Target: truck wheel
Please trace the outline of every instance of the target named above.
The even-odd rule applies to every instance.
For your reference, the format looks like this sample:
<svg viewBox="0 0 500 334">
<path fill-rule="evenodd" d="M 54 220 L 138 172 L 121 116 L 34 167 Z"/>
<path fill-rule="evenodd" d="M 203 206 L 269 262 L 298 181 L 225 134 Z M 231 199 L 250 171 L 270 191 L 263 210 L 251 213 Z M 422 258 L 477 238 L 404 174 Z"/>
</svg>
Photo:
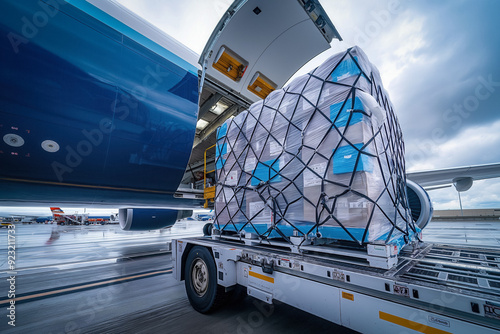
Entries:
<svg viewBox="0 0 500 334">
<path fill-rule="evenodd" d="M 225 302 L 226 298 L 225 288 L 217 284 L 216 269 L 215 261 L 207 248 L 195 245 L 188 255 L 185 268 L 185 285 L 188 298 L 193 308 L 200 313 L 207 313 L 219 307 Z"/>
<path fill-rule="evenodd" d="M 212 235 L 212 231 L 213 225 L 212 223 L 209 223 L 205 224 L 203 228 L 203 232 L 204 236 L 210 236 Z"/>
<path fill-rule="evenodd" d="M 87 226 L 89 225 L 89 222 L 87 222 L 83 223 Z"/>
<path fill-rule="evenodd" d="M 62 225 L 62 226 L 66 224 L 63 222 L 61 222 L 60 225 Z"/>
</svg>

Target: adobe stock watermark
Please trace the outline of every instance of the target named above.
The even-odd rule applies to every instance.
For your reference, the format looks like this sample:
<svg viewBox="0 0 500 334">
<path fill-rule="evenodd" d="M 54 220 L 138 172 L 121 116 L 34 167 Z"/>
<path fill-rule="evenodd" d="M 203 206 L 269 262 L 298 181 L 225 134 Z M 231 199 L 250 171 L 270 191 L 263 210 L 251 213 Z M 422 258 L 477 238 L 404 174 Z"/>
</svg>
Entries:
<svg viewBox="0 0 500 334">
<path fill-rule="evenodd" d="M 79 318 L 66 323 L 64 329 L 66 333 L 79 333 L 90 326 L 95 320 L 98 315 L 108 309 L 113 301 L 114 297 L 119 295 L 124 292 L 126 287 L 128 286 L 128 282 L 111 285 L 94 291 L 88 294 L 85 298 L 81 298 L 81 301 L 76 309 L 76 314 Z"/>
<path fill-rule="evenodd" d="M 370 14 L 371 20 L 368 20 L 364 25 L 363 29 L 356 27 L 354 28 L 355 34 L 354 41 L 356 45 L 367 45 L 374 39 L 380 35 L 384 28 L 387 28 L 397 16 L 401 13 L 402 9 L 402 0 L 389 0 L 385 9 L 375 10 L 371 11 Z M 405 2 L 412 1 L 410 0 L 405 0 Z"/>
<path fill-rule="evenodd" d="M 82 129 L 81 134 L 86 138 L 78 142 L 75 148 L 69 145 L 65 147 L 66 151 L 65 164 L 54 160 L 51 165 L 54 172 L 60 183 L 64 181 L 63 175 L 66 173 L 71 173 L 82 164 L 84 157 L 88 157 L 93 153 L 94 149 L 98 147 L 103 143 L 104 135 L 108 135 L 112 133 L 115 128 L 113 124 L 113 120 L 108 118 L 103 118 L 99 123 L 98 127 L 91 130 Z"/>
<path fill-rule="evenodd" d="M 409 316 L 408 320 L 420 325 L 413 330 L 424 332 L 430 326 L 440 329 L 445 330 L 450 328 L 451 324 L 450 320 L 449 320 L 439 314 L 443 314 L 443 311 L 448 308 L 453 308 L 453 304 L 457 301 L 457 296 L 446 292 L 441 291 L 439 296 L 433 299 L 427 309 L 419 311 L 415 310 Z"/>
<path fill-rule="evenodd" d="M 478 109 L 482 101 L 488 100 L 500 85 L 500 82 L 494 82 L 491 74 L 485 79 L 482 75 L 477 78 L 479 84 L 477 84 L 474 90 L 474 94 L 469 95 L 463 99 L 462 103 L 454 104 L 452 108 L 447 109 L 443 114 L 443 120 L 448 123 L 450 123 L 453 129 L 458 129 L 462 124 L 464 119 L 467 119 L 472 113 Z"/>
<path fill-rule="evenodd" d="M 276 305 L 280 305 L 287 302 L 287 297 L 297 291 L 301 288 L 301 281 L 295 277 L 284 275 L 281 279 L 283 289 L 275 288 L 273 292 L 273 304 L 269 304 L 263 301 L 256 299 L 252 300 L 252 304 L 256 308 L 245 316 L 237 316 L 236 320 L 238 324 L 236 331 L 237 334 L 249 334 L 258 333 L 260 328 L 265 324 L 266 320 L 271 318 L 275 312 Z"/>
<path fill-rule="evenodd" d="M 15 271 L 16 267 L 16 246 L 15 225 L 11 223 L 8 227 L 7 240 L 7 248 L 8 246 L 7 255 L 8 270 L 6 273 L 10 276 L 6 279 L 9 287 L 7 292 L 7 296 L 9 299 L 9 303 L 7 309 L 8 326 L 16 327 L 16 304 L 15 300 L 16 296 L 16 278 L 17 272 Z"/>
<path fill-rule="evenodd" d="M 88 332 L 98 315 L 109 309 L 115 297 L 125 292 L 129 284 L 127 281 L 119 284 L 114 284 L 92 290 L 87 293 L 79 299 L 79 303 L 72 307 L 70 311 L 75 315 L 72 319 L 64 324 L 59 324 L 64 327 L 58 330 L 57 333 L 61 332 L 66 333 L 78 334 L 84 332 Z M 122 277 L 127 275 L 126 268 L 124 265 L 120 270 L 118 277 Z M 101 254 L 98 258 L 102 258 Z"/>
<path fill-rule="evenodd" d="M 477 84 L 474 89 L 472 94 L 467 95 L 460 103 L 455 103 L 452 107 L 445 110 L 442 115 L 442 119 L 446 126 L 450 126 L 452 129 L 457 130 L 464 124 L 464 120 L 470 117 L 473 113 L 479 109 L 481 103 L 491 98 L 500 86 L 500 81 L 494 81 L 493 77 L 490 73 L 486 78 L 480 75 L 477 79 Z M 449 139 L 446 135 L 443 127 L 435 127 L 431 133 L 431 138 L 419 141 L 417 148 L 407 153 L 406 160 L 412 164 L 414 164 L 421 160 L 423 160 L 441 144 L 445 143 Z"/>
<path fill-rule="evenodd" d="M 228 8 L 231 3 L 230 1 L 226 1 L 218 0 L 212 2 L 212 5 L 217 16 L 217 17 L 221 17 L 224 15 Z"/>
<path fill-rule="evenodd" d="M 47 26 L 51 18 L 55 17 L 59 12 L 60 6 L 66 4 L 67 2 L 63 0 L 45 0 L 47 2 L 37 1 L 37 5 L 41 8 L 30 17 L 24 16 L 21 19 L 22 26 L 21 27 L 21 35 L 13 32 L 8 32 L 7 37 L 16 55 L 20 52 L 20 48 L 23 44 L 27 44 L 39 34 L 40 30 Z"/>
<path fill-rule="evenodd" d="M 51 166 L 59 182 L 63 182 L 65 174 L 71 173 L 82 164 L 85 158 L 90 157 L 95 150 L 103 144 L 106 135 L 110 135 L 116 128 L 113 121 L 118 120 L 125 121 L 133 110 L 137 109 L 139 105 L 138 100 L 146 100 L 148 96 L 148 91 L 157 88 L 171 73 L 157 64 L 154 70 L 150 65 L 145 68 L 147 73 L 144 77 L 141 85 L 136 86 L 130 94 L 126 93 L 120 94 L 118 98 L 112 102 L 110 107 L 113 112 L 113 119 L 105 117 L 101 119 L 95 128 L 91 129 L 83 129 L 80 134 L 84 137 L 74 146 L 68 145 L 64 148 L 66 152 L 64 162 L 58 161 L 53 161 Z"/>
</svg>

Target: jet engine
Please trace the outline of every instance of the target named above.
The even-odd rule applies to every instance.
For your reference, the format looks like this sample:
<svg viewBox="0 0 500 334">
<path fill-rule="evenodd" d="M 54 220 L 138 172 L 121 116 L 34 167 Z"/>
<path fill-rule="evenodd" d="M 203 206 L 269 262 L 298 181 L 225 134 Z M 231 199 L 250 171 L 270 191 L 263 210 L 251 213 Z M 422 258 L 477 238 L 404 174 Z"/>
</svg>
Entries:
<svg viewBox="0 0 500 334">
<path fill-rule="evenodd" d="M 412 181 L 407 179 L 407 195 L 412 217 L 416 224 L 420 229 L 424 229 L 430 221 L 432 217 L 433 212 L 433 208 L 431 200 L 427 192 L 418 184 Z"/>
<path fill-rule="evenodd" d="M 157 209 L 126 208 L 122 209 L 119 209 L 119 220 L 120 226 L 123 230 L 132 231 L 151 230 L 173 226 L 178 219 L 189 217 L 193 214 L 192 210 Z"/>
</svg>

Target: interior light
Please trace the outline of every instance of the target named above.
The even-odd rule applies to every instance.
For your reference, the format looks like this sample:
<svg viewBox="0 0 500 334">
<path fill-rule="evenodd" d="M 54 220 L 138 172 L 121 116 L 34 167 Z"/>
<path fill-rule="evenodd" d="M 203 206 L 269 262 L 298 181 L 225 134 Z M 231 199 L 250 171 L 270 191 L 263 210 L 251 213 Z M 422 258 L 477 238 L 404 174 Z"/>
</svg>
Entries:
<svg viewBox="0 0 500 334">
<path fill-rule="evenodd" d="M 226 104 L 219 101 L 210 109 L 210 112 L 215 113 L 213 114 L 219 115 L 225 111 L 229 106 Z"/>
<path fill-rule="evenodd" d="M 196 128 L 200 130 L 201 130 L 205 128 L 209 123 L 209 122 L 202 119 L 200 119 L 197 121 Z"/>
</svg>

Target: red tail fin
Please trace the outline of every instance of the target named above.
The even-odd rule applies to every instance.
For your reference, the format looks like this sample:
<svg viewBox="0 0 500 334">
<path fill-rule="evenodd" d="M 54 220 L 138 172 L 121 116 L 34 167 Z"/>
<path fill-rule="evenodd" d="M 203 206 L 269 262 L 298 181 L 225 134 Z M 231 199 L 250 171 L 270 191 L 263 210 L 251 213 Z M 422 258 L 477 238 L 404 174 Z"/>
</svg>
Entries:
<svg viewBox="0 0 500 334">
<path fill-rule="evenodd" d="M 50 207 L 50 209 L 52 212 L 54 216 L 62 214 L 64 214 L 64 211 L 58 207 Z"/>
</svg>

